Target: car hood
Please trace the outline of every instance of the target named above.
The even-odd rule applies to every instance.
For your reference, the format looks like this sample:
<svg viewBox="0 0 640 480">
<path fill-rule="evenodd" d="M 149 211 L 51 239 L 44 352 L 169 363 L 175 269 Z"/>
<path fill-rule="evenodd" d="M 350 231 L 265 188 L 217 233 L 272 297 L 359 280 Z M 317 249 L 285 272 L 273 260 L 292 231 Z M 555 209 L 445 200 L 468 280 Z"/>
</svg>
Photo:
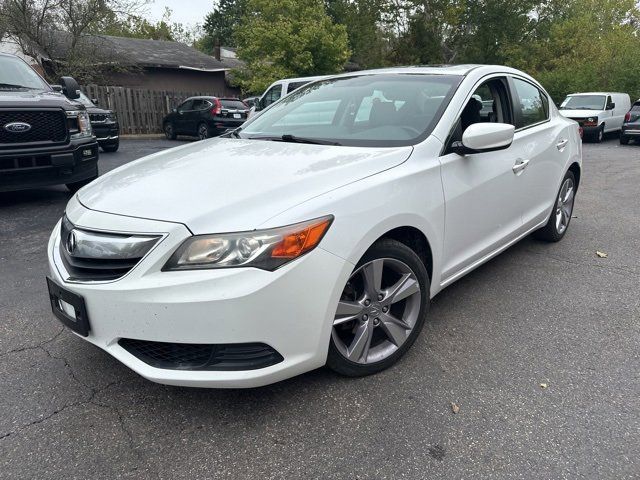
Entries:
<svg viewBox="0 0 640 480">
<path fill-rule="evenodd" d="M 70 100 L 62 94 L 53 91 L 45 90 L 2 90 L 0 93 L 0 108 L 34 108 L 38 107 L 47 108 L 64 108 L 65 110 L 78 109 L 85 109 L 82 105 L 75 101 Z"/>
<path fill-rule="evenodd" d="M 194 234 L 227 232 L 254 229 L 274 216 L 311 198 L 403 163 L 411 155 L 412 147 L 390 148 L 377 148 L 326 146 L 254 140 L 226 139 L 218 138 L 163 151 L 130 163 L 106 174 L 78 192 L 78 199 L 86 208 L 116 214 L 187 224 Z"/>
<path fill-rule="evenodd" d="M 604 112 L 601 110 L 575 110 L 567 109 L 565 110 L 559 110 L 562 115 L 568 118 L 579 118 L 596 117 Z"/>
</svg>

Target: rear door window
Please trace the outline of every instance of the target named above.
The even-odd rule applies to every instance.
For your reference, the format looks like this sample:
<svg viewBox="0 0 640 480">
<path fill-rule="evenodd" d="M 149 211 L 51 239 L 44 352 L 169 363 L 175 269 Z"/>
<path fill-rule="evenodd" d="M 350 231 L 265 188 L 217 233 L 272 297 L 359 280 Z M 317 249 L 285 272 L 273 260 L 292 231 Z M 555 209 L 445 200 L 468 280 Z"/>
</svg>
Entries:
<svg viewBox="0 0 640 480">
<path fill-rule="evenodd" d="M 293 82 L 289 83 L 287 89 L 287 93 L 290 93 L 299 88 L 305 85 L 310 82 L 304 81 L 300 82 Z"/>
</svg>

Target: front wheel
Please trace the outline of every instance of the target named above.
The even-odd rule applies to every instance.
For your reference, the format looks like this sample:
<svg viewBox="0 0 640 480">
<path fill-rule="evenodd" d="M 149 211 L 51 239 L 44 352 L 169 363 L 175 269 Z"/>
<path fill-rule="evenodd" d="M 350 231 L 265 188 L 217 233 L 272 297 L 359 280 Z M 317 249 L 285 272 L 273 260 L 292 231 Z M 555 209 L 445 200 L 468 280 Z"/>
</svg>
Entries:
<svg viewBox="0 0 640 480">
<path fill-rule="evenodd" d="M 116 152 L 119 148 L 119 139 L 114 142 L 109 144 L 106 144 L 101 146 L 104 152 L 111 153 Z"/>
<path fill-rule="evenodd" d="M 573 172 L 568 171 L 564 178 L 554 204 L 554 208 L 550 217 L 546 225 L 542 228 L 534 233 L 534 237 L 540 240 L 551 242 L 558 242 L 564 237 L 571 221 L 574 204 L 576 189 L 576 181 Z"/>
<path fill-rule="evenodd" d="M 597 131 L 595 135 L 594 139 L 596 143 L 601 143 L 604 139 L 604 126 L 600 126 Z"/>
<path fill-rule="evenodd" d="M 165 136 L 168 140 L 175 140 L 177 136 L 173 124 L 167 122 L 164 126 L 164 130 Z"/>
<path fill-rule="evenodd" d="M 360 260 L 344 288 L 334 318 L 327 363 L 330 368 L 338 373 L 353 377 L 369 375 L 384 370 L 398 361 L 412 345 L 422 329 L 429 306 L 429 278 L 425 267 L 419 256 L 407 246 L 395 240 L 384 239 L 375 243 Z"/>
</svg>

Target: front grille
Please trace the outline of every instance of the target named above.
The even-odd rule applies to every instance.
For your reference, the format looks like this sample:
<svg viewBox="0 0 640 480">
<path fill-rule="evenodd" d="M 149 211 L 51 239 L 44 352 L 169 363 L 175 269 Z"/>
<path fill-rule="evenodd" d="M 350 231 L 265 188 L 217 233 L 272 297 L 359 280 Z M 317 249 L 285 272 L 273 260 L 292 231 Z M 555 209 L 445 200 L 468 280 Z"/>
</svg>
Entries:
<svg viewBox="0 0 640 480">
<path fill-rule="evenodd" d="M 105 123 L 107 120 L 108 116 L 109 115 L 100 113 L 101 114 L 94 113 L 90 114 L 90 122 L 93 123 Z"/>
<path fill-rule="evenodd" d="M 50 155 L 33 155 L 31 156 L 22 156 L 10 158 L 0 158 L 0 171 L 5 171 L 21 169 L 37 168 L 50 167 L 52 164 Z"/>
<path fill-rule="evenodd" d="M 45 111 L 27 110 L 12 111 L 4 110 L 0 110 L 0 146 L 7 147 L 14 147 L 20 144 L 52 144 L 67 142 L 68 133 L 66 115 L 63 110 L 49 110 Z M 28 131 L 18 133 L 8 131 L 5 126 L 15 122 L 26 123 L 31 127 Z"/>
<path fill-rule="evenodd" d="M 75 228 L 65 215 L 62 221 L 60 243 L 60 256 L 69 276 L 68 280 L 77 281 L 109 281 L 118 279 L 128 273 L 153 247 L 157 242 L 160 236 L 142 236 L 96 232 Z M 74 236 L 73 242 L 71 238 L 72 232 Z"/>
<path fill-rule="evenodd" d="M 228 344 L 192 344 L 157 342 L 130 339 L 119 339 L 119 345 L 142 361 L 156 368 L 178 370 L 223 371 L 253 370 L 267 367 L 283 361 L 283 357 L 275 350 L 266 344 L 258 343 Z"/>
</svg>

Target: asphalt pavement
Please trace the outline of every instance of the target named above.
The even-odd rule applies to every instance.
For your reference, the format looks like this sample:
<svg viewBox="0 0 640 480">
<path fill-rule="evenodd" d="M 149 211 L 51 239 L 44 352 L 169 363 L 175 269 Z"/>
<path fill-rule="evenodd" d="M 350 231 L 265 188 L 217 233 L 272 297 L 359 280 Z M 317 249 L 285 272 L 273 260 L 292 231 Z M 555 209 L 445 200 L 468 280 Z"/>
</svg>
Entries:
<svg viewBox="0 0 640 480">
<path fill-rule="evenodd" d="M 62 328 L 51 314 L 45 284 L 47 239 L 71 195 L 62 187 L 0 194 L 0 479 L 113 479 L 120 478 L 205 479 L 640 479 L 640 145 L 620 146 L 615 138 L 600 144 L 584 145 L 584 172 L 570 229 L 562 242 L 548 245 L 528 238 L 443 291 L 434 301 L 426 327 L 412 349 L 398 365 L 380 374 L 362 379 L 345 379 L 323 368 L 275 385 L 252 390 L 210 390 L 169 387 L 148 382 L 105 353 Z M 101 172 L 178 143 L 164 140 L 123 140 L 119 153 L 101 155 Z"/>
</svg>

